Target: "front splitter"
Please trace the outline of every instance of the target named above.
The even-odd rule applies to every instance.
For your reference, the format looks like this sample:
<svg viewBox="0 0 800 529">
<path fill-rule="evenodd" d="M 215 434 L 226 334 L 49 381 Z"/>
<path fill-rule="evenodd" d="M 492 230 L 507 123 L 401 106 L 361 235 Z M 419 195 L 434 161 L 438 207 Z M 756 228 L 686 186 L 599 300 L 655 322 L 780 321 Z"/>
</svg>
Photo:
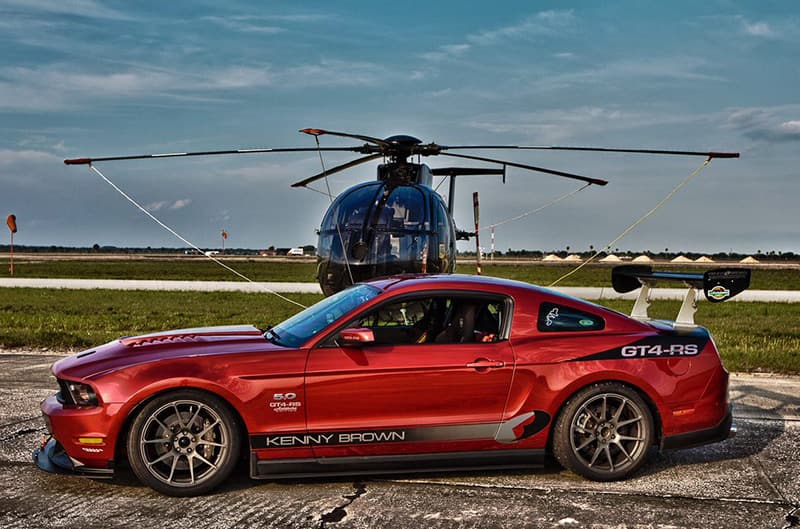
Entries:
<svg viewBox="0 0 800 529">
<path fill-rule="evenodd" d="M 109 469 L 95 468 L 87 467 L 69 456 L 58 441 L 51 437 L 43 446 L 36 449 L 32 454 L 34 462 L 39 469 L 49 473 L 74 475 L 99 479 L 111 479 L 114 475 L 114 469 Z"/>
</svg>

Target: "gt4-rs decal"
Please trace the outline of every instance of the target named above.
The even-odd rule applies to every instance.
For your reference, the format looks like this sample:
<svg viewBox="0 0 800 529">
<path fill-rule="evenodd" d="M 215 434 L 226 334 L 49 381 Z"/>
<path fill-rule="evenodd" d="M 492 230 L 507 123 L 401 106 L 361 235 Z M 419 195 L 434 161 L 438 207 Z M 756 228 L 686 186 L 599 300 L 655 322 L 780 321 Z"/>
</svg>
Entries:
<svg viewBox="0 0 800 529">
<path fill-rule="evenodd" d="M 626 345 L 575 359 L 573 361 L 607 360 L 614 359 L 668 358 L 677 357 L 689 357 L 698 355 L 704 348 L 710 339 L 706 336 L 676 336 L 651 336 Z"/>
<path fill-rule="evenodd" d="M 508 421 L 465 425 L 443 426 L 336 432 L 312 433 L 291 433 L 251 435 L 250 440 L 252 449 L 285 448 L 401 442 L 439 441 L 483 439 L 493 439 L 502 443 L 513 443 L 533 435 L 544 429 L 550 423 L 550 415 L 543 411 L 535 411 L 516 416 Z"/>
</svg>

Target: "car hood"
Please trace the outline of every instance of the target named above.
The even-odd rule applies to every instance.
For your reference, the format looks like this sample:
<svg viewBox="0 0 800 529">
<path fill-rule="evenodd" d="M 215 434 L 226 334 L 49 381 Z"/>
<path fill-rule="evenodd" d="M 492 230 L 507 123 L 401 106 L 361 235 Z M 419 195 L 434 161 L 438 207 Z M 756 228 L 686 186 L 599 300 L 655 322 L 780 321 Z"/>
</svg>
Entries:
<svg viewBox="0 0 800 529">
<path fill-rule="evenodd" d="M 251 325 L 236 325 L 185 329 L 175 330 L 122 338 L 97 347 L 86 350 L 56 362 L 53 366 L 53 374 L 60 378 L 76 379 L 96 377 L 134 365 L 184 357 L 263 351 L 281 348 L 272 344 L 265 339 L 261 330 Z"/>
</svg>

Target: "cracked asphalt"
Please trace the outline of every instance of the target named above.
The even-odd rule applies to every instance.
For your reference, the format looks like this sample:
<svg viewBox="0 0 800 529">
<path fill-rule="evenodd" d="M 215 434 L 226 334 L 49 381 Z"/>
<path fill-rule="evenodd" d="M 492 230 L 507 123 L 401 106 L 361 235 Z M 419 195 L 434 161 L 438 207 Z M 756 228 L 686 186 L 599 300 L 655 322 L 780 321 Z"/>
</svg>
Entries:
<svg viewBox="0 0 800 529">
<path fill-rule="evenodd" d="M 507 471 L 440 473 L 354 480 L 338 478 L 292 481 L 250 481 L 245 464 L 229 482 L 214 494 L 197 498 L 169 498 L 139 484 L 131 472 L 123 469 L 112 482 L 42 473 L 33 465 L 30 453 L 45 431 L 37 403 L 56 389 L 48 366 L 61 356 L 44 353 L 0 352 L 0 526 L 25 528 L 160 527 L 201 529 L 238 527 L 367 528 L 383 527 L 622 528 L 800 528 L 800 377 L 733 375 L 730 384 L 739 436 L 722 443 L 693 449 L 653 454 L 648 464 L 628 481 L 602 484 L 586 481 L 550 463 L 544 469 L 524 472 Z"/>
</svg>

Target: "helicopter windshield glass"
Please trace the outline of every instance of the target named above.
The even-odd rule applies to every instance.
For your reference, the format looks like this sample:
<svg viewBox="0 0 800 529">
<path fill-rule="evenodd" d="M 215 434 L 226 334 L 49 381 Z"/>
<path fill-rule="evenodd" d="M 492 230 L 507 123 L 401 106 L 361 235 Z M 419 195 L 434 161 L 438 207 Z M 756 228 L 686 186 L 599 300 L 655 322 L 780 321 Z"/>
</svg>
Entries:
<svg viewBox="0 0 800 529">
<path fill-rule="evenodd" d="M 327 295 L 347 285 L 375 277 L 404 273 L 437 272 L 443 270 L 439 265 L 443 253 L 447 264 L 447 248 L 440 250 L 437 235 L 436 214 L 434 208 L 438 195 L 429 187 L 413 184 L 395 185 L 378 181 L 366 183 L 347 190 L 336 199 L 323 220 L 319 235 L 317 276 Z M 449 226 L 446 216 L 440 221 Z"/>
<path fill-rule="evenodd" d="M 321 232 L 337 232 L 337 223 L 342 231 L 362 230 L 369 212 L 376 200 L 376 193 L 380 190 L 380 186 L 368 185 L 353 190 L 339 197 L 324 218 L 321 227 Z"/>
<path fill-rule="evenodd" d="M 266 331 L 265 337 L 274 343 L 287 347 L 298 347 L 326 327 L 354 309 L 378 295 L 382 290 L 370 285 L 362 284 L 341 291 L 325 299 Z"/>
<path fill-rule="evenodd" d="M 417 230 L 425 229 L 425 203 L 424 196 L 417 187 L 407 186 L 402 186 L 394 189 L 386 202 L 377 222 L 376 228 L 396 232 L 407 230 Z"/>
<path fill-rule="evenodd" d="M 398 232 L 406 230 L 429 230 L 425 213 L 425 195 L 415 186 L 400 186 L 393 189 L 386 200 L 382 200 L 383 185 L 367 185 L 353 190 L 339 197 L 323 220 L 321 227 L 322 233 L 335 233 L 338 227 L 343 231 L 359 231 L 364 229 L 365 224 L 373 223 L 376 230 Z"/>
</svg>

